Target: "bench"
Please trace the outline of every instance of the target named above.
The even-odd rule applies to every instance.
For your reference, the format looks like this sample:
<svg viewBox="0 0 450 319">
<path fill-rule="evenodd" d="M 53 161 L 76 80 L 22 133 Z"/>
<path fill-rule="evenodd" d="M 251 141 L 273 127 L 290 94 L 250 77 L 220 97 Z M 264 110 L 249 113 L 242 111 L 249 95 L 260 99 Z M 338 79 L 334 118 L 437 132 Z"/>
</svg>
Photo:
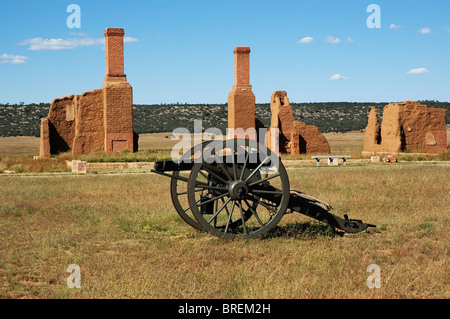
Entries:
<svg viewBox="0 0 450 319">
<path fill-rule="evenodd" d="M 343 158 L 343 165 L 346 165 L 346 162 L 347 158 L 351 158 L 351 156 L 349 155 L 329 155 L 327 156 L 312 156 L 313 159 L 316 159 L 317 163 L 317 166 L 320 166 L 320 160 L 323 159 L 329 159 L 331 163 L 334 159 L 336 159 Z"/>
</svg>

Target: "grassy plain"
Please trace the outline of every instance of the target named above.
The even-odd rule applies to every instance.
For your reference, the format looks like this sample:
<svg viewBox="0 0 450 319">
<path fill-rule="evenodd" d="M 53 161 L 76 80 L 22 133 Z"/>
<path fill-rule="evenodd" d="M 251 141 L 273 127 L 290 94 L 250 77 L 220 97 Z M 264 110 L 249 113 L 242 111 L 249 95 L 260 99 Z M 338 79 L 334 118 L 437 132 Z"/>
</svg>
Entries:
<svg viewBox="0 0 450 319">
<path fill-rule="evenodd" d="M 409 162 L 392 164 L 349 164 L 345 167 L 293 167 L 288 170 L 291 186 L 327 202 L 334 207 L 334 213 L 341 216 L 346 213 L 351 217 L 378 225 L 363 233 L 340 236 L 325 225 L 296 213 L 284 216 L 280 223 L 265 239 L 226 241 L 192 229 L 175 213 L 169 194 L 169 179 L 153 174 L 112 174 L 4 175 L 0 176 L 0 298 L 288 298 L 450 298 L 449 250 L 450 242 L 448 234 L 450 198 L 450 178 L 448 162 L 418 163 Z M 357 152 L 362 143 L 361 134 L 350 136 L 336 134 L 328 140 L 336 152 Z M 67 266 L 78 264 L 81 271 L 81 289 L 67 287 Z M 371 273 L 366 270 L 373 263 L 381 268 L 381 288 L 368 289 L 367 280 Z M 166 137 L 143 136 L 141 147 L 154 138 L 167 143 Z M 20 154 L 36 155 L 36 151 L 25 147 Z M 164 143 L 157 148 L 169 150 L 171 146 Z"/>
<path fill-rule="evenodd" d="M 33 137 L 0 137 L 0 173 L 6 170 L 11 170 L 20 173 L 41 173 L 64 172 L 70 171 L 65 162 L 65 160 L 79 159 L 90 162 L 152 162 L 156 160 L 165 160 L 171 158 L 171 149 L 182 139 L 171 139 L 171 133 L 157 133 L 153 134 L 141 134 L 139 140 L 139 152 L 135 153 L 124 152 L 112 154 L 100 151 L 87 155 L 76 157 L 69 152 L 57 156 L 51 160 L 33 160 L 33 157 L 39 154 L 39 138 Z M 364 132 L 359 131 L 355 131 L 344 133 L 324 133 L 330 145 L 332 154 L 345 155 L 352 155 L 352 160 L 362 158 Z M 402 160 L 410 161 L 423 160 L 450 160 L 450 152 L 447 151 L 436 156 L 425 156 L 410 154 L 411 155 L 402 156 Z M 309 160 L 312 166 L 315 162 L 310 155 L 300 154 L 302 155 L 282 155 L 282 160 Z M 450 126 L 447 131 L 449 144 L 450 142 Z M 192 137 L 191 142 L 191 146 L 195 145 L 196 140 Z"/>
</svg>

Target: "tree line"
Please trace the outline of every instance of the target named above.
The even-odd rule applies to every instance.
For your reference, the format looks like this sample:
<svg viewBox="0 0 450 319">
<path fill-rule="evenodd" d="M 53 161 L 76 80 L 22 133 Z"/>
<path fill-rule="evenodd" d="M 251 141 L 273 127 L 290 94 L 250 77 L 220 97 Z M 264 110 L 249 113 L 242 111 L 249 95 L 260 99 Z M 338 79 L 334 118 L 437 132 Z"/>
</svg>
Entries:
<svg viewBox="0 0 450 319">
<path fill-rule="evenodd" d="M 175 103 L 172 104 L 133 105 L 133 124 L 135 132 L 139 134 L 147 133 L 170 132 L 177 128 L 183 127 L 193 132 L 194 126 L 194 120 L 202 120 L 203 129 L 214 127 L 225 133 L 227 126 L 227 104 L 201 104 Z M 325 102 L 299 103 L 291 102 L 295 120 L 317 126 L 322 133 L 333 132 L 343 132 L 361 130 L 366 127 L 369 113 L 372 106 L 376 107 L 382 121 L 382 110 L 389 102 L 374 103 L 370 102 Z M 38 103 L 26 104 L 22 103 L 16 104 L 0 104 L 0 136 L 39 136 L 41 118 L 46 117 L 50 107 L 50 103 Z M 266 127 L 270 126 L 271 117 L 270 104 L 256 104 L 256 116 Z M 418 101 L 430 107 L 446 108 L 446 121 L 450 124 L 450 102 L 430 101 Z"/>
</svg>

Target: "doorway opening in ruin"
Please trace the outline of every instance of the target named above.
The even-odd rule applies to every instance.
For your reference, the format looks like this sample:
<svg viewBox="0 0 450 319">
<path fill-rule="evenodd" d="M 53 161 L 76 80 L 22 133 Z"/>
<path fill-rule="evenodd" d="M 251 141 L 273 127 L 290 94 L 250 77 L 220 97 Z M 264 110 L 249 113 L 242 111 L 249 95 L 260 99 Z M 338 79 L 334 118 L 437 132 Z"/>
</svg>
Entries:
<svg viewBox="0 0 450 319">
<path fill-rule="evenodd" d="M 401 146 L 401 150 L 403 153 L 406 149 L 406 138 L 403 126 L 400 126 L 400 136 Z"/>
<path fill-rule="evenodd" d="M 115 152 L 120 152 L 125 150 L 126 148 L 127 150 L 128 141 L 126 140 L 113 140 L 112 143 L 112 151 Z"/>
<path fill-rule="evenodd" d="M 306 154 L 307 149 L 306 144 L 307 144 L 305 139 L 300 135 L 299 136 L 299 146 L 300 154 Z"/>
<path fill-rule="evenodd" d="M 279 136 L 279 143 L 280 151 L 281 149 L 286 151 L 286 150 L 290 149 L 290 142 L 286 136 L 283 132 L 282 122 L 279 119 L 278 122 L 278 128 L 280 133 Z"/>
<path fill-rule="evenodd" d="M 49 133 L 52 138 L 50 141 L 50 154 L 56 154 L 70 151 L 70 148 L 67 142 L 60 134 L 54 125 L 54 124 L 49 121 Z"/>
<path fill-rule="evenodd" d="M 376 134 L 376 140 L 375 140 L 377 145 L 381 145 L 382 140 L 381 137 L 381 128 L 382 127 L 378 128 L 378 130 Z"/>
</svg>

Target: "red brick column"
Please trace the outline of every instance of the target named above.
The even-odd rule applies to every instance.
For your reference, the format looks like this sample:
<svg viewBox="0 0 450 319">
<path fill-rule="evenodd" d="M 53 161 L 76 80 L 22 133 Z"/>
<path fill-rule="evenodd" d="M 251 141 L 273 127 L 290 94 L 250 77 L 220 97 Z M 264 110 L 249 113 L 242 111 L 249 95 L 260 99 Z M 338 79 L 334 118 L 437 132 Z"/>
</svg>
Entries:
<svg viewBox="0 0 450 319">
<path fill-rule="evenodd" d="M 236 47 L 234 51 L 235 75 L 235 87 L 247 87 L 251 88 L 250 81 L 250 47 Z"/>
<path fill-rule="evenodd" d="M 123 44 L 124 30 L 120 28 L 107 28 L 105 31 L 106 67 L 106 73 L 103 89 L 103 114 L 105 135 L 105 140 L 104 144 L 106 152 L 119 151 L 126 149 L 133 151 L 133 130 L 132 107 L 132 88 L 126 80 L 126 76 L 124 73 L 124 48 Z"/>
<path fill-rule="evenodd" d="M 255 97 L 252 91 L 252 87 L 250 84 L 250 47 L 236 47 L 234 50 L 234 65 L 235 83 L 228 97 L 228 137 L 233 138 L 235 137 L 242 138 L 256 139 L 255 118 Z"/>
<path fill-rule="evenodd" d="M 105 37 L 106 64 L 106 75 L 112 77 L 124 77 L 124 53 L 123 44 L 124 30 L 121 28 L 107 28 L 104 33 Z"/>
</svg>

